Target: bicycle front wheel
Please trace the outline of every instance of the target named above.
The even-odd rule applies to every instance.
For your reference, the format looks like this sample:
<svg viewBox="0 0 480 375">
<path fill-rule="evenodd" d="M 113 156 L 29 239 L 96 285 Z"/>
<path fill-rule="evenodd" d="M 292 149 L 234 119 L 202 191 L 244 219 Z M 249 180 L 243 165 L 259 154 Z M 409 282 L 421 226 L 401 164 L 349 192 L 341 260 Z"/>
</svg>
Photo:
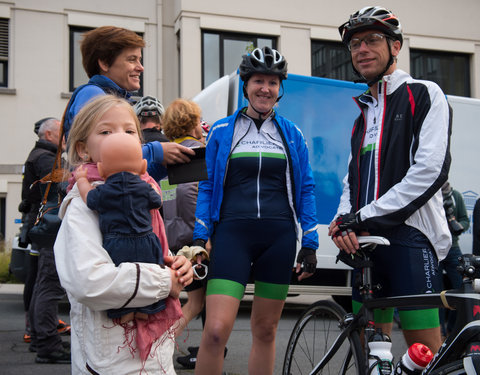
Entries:
<svg viewBox="0 0 480 375">
<path fill-rule="evenodd" d="M 328 351 L 342 331 L 340 324 L 346 313 L 342 307 L 331 301 L 326 300 L 314 303 L 305 310 L 297 321 L 289 340 L 283 366 L 283 375 L 296 375 L 311 374 L 315 367 Z M 358 332 L 352 331 L 323 369 L 319 370 L 317 374 L 361 374 L 365 372 L 364 356 Z"/>
</svg>

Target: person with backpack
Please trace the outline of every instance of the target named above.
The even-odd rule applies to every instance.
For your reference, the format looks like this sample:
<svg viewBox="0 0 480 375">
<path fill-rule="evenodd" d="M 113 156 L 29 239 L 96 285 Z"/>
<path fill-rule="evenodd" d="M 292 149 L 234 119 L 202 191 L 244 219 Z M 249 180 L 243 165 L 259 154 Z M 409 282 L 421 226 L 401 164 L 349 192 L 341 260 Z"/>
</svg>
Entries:
<svg viewBox="0 0 480 375">
<path fill-rule="evenodd" d="M 27 233 L 28 241 L 32 242 L 32 250 L 30 256 L 30 268 L 25 285 L 24 296 L 24 304 L 28 314 L 27 318 L 28 330 L 24 336 L 24 342 L 30 342 L 29 350 L 37 353 L 35 363 L 70 363 L 70 351 L 69 342 L 61 340 L 60 333 L 70 331 L 70 326 L 58 320 L 58 301 L 66 295 L 60 284 L 56 270 L 53 248 L 51 245 L 36 243 L 35 238 L 30 238 Z M 22 198 L 29 208 L 29 222 L 25 223 L 29 231 L 33 227 L 45 193 L 45 184 L 38 182 L 41 178 L 50 173 L 55 159 L 60 140 L 61 123 L 57 118 L 46 118 L 39 124 L 38 131 L 39 139 L 30 153 L 25 163 L 24 178 L 22 186 Z M 48 194 L 48 201 L 58 200 L 57 184 L 53 184 Z"/>
</svg>

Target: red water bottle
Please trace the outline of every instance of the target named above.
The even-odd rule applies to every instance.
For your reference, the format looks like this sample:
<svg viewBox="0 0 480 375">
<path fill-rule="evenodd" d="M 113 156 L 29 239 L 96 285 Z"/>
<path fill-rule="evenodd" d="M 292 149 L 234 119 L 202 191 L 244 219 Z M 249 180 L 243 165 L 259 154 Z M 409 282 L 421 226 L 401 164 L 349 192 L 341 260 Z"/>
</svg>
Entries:
<svg viewBox="0 0 480 375">
<path fill-rule="evenodd" d="M 395 370 L 395 374 L 409 374 L 420 374 L 427 365 L 433 358 L 433 353 L 426 345 L 418 343 L 414 343 L 408 350 L 397 364 Z"/>
</svg>

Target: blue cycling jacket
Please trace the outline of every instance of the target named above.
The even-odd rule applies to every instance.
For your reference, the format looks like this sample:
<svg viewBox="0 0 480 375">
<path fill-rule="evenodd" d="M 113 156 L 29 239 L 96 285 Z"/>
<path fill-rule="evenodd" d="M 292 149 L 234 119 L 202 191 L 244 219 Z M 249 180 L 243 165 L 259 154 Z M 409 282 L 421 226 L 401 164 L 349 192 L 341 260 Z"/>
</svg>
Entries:
<svg viewBox="0 0 480 375">
<path fill-rule="evenodd" d="M 126 99 L 129 102 L 131 94 L 119 86 L 109 78 L 103 75 L 96 75 L 90 78 L 88 83 L 80 86 L 74 91 L 70 100 L 67 106 L 64 122 L 65 139 L 66 141 L 74 119 L 80 110 L 91 100 L 98 96 L 109 94 Z M 147 161 L 148 169 L 148 173 L 157 181 L 165 177 L 167 173 L 166 168 L 162 165 L 163 159 L 163 149 L 160 142 L 156 141 L 142 145 L 143 156 Z"/>
<path fill-rule="evenodd" d="M 287 188 L 291 193 L 293 212 L 303 231 L 301 243 L 302 247 L 317 249 L 318 245 L 317 222 L 314 189 L 315 185 L 309 161 L 307 145 L 300 129 L 292 122 L 274 113 L 272 119 L 280 134 L 287 153 L 287 158 L 291 176 Z M 236 111 L 233 115 L 218 121 L 211 128 L 207 138 L 206 159 L 209 179 L 199 183 L 199 191 L 197 200 L 196 219 L 193 238 L 207 240 L 213 232 L 213 225 L 219 221 L 223 194 L 224 183 L 232 146 L 235 124 L 244 109 Z"/>
</svg>

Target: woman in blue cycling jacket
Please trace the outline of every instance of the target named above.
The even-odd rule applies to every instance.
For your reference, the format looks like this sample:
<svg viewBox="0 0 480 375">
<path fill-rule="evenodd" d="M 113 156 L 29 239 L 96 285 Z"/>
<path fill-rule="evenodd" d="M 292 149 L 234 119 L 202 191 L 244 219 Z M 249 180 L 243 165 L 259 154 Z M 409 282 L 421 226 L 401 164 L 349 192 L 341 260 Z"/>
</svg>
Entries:
<svg viewBox="0 0 480 375">
<path fill-rule="evenodd" d="M 297 247 L 297 239 L 301 241 L 301 249 L 297 258 L 297 274 L 304 267 L 298 279 L 311 276 L 315 272 L 318 241 L 313 178 L 306 143 L 301 132 L 295 124 L 279 115 L 273 108 L 278 100 L 282 81 L 287 78 L 287 62 L 279 52 L 266 46 L 243 56 L 239 69 L 248 106 L 237 111 L 232 115 L 215 123 L 208 134 L 206 154 L 208 179 L 199 184 L 193 245 L 203 246 L 211 238 L 212 246 L 206 302 L 207 315 L 196 366 L 196 374 L 220 374 L 223 366 L 224 349 L 232 329 L 247 282 L 254 280 L 255 289 L 251 318 L 251 327 L 253 340 L 249 362 L 249 373 L 272 374 L 274 368 L 276 331 L 288 290 Z"/>
</svg>

